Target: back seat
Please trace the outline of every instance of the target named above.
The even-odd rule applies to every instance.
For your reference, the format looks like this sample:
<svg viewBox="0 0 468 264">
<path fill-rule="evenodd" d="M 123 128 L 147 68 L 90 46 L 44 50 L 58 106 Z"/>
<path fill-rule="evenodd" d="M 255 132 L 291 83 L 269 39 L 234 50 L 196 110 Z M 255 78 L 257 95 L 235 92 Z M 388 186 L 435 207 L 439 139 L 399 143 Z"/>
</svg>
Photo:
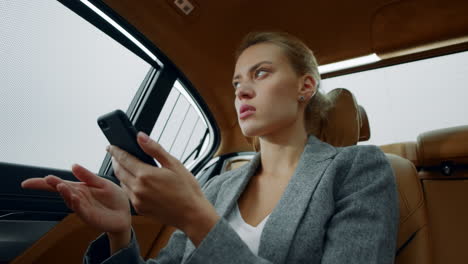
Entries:
<svg viewBox="0 0 468 264">
<path fill-rule="evenodd" d="M 333 107 L 328 111 L 327 120 L 319 130 L 317 137 L 323 141 L 336 147 L 345 146 L 356 145 L 359 140 L 359 133 L 361 124 L 358 105 L 354 96 L 349 90 L 342 88 L 336 88 L 328 93 L 327 95 L 332 101 Z"/>
<path fill-rule="evenodd" d="M 434 248 L 434 263 L 468 263 L 468 250 L 465 249 L 468 242 L 468 208 L 467 204 L 468 198 L 468 126 L 457 126 L 459 127 L 446 128 L 427 132 L 420 135 L 417 140 L 418 163 L 420 168 L 419 174 L 423 187 L 428 210 L 429 222 L 430 231 Z"/>
<path fill-rule="evenodd" d="M 431 243 L 429 234 L 427 210 L 421 184 L 414 164 L 408 160 L 394 154 L 385 153 L 392 166 L 395 175 L 399 193 L 400 221 L 397 245 L 397 249 L 395 263 L 399 264 L 422 263 L 432 263 L 432 258 Z"/>
<path fill-rule="evenodd" d="M 358 105 L 359 116 L 360 126 L 359 133 L 359 137 L 358 139 L 360 142 L 369 140 L 371 136 L 370 126 L 367 114 L 364 108 L 360 105 Z"/>
<path fill-rule="evenodd" d="M 413 161 L 417 161 L 416 148 L 416 142 L 393 144 L 381 147 L 392 167 L 395 175 L 398 189 L 400 213 L 400 219 L 397 244 L 397 249 L 395 263 L 399 264 L 422 263 L 432 263 L 431 242 L 429 234 L 427 209 L 421 184 L 418 178 L 418 174 Z M 360 125 L 359 141 L 364 141 L 370 139 L 370 127 L 367 115 L 363 107 L 359 105 Z"/>
<path fill-rule="evenodd" d="M 418 168 L 420 165 L 418 161 L 417 145 L 416 142 L 404 142 L 400 143 L 397 143 L 384 145 L 380 146 L 381 150 L 385 153 L 390 153 L 405 158 L 409 160 Z"/>
<path fill-rule="evenodd" d="M 468 208 L 465 203 L 468 199 L 468 126 L 458 126 L 430 131 L 420 134 L 415 142 L 404 142 L 380 146 L 385 153 L 391 153 L 410 160 L 418 170 L 418 179 L 421 183 L 422 189 L 427 210 L 427 221 L 428 225 L 419 231 L 425 238 L 427 228 L 430 235 L 430 246 L 433 250 L 430 254 L 432 263 L 467 263 L 468 255 L 465 245 L 468 240 Z M 417 261 L 423 263 L 427 262 Z"/>
</svg>

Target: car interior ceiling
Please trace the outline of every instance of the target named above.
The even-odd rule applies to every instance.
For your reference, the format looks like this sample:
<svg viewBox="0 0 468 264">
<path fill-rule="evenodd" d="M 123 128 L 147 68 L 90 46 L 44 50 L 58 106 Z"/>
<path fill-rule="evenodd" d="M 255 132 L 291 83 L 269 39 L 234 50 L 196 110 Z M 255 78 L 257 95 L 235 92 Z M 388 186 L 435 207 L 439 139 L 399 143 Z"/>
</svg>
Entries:
<svg viewBox="0 0 468 264">
<path fill-rule="evenodd" d="M 244 35 L 249 32 L 262 30 L 287 31 L 304 40 L 314 52 L 320 65 L 375 53 L 384 59 L 373 67 L 399 63 L 435 55 L 434 52 L 445 53 L 468 49 L 467 36 L 468 21 L 464 18 L 468 10 L 468 2 L 461 0 L 454 0 L 447 4 L 434 0 L 391 1 L 385 0 L 342 1 L 338 3 L 325 0 L 313 1 L 299 1 L 286 6 L 284 1 L 192 1 L 195 8 L 188 16 L 179 11 L 172 1 L 161 1 L 141 0 L 137 6 L 131 0 L 104 0 L 106 4 L 141 32 L 168 56 L 187 77 L 202 96 L 214 116 L 221 131 L 221 144 L 217 154 L 251 150 L 251 146 L 241 134 L 237 121 L 234 107 L 225 107 L 233 104 L 234 94 L 230 85 L 234 66 L 234 51 Z M 267 7 L 269 12 L 257 12 Z M 425 23 L 429 17 L 432 24 Z"/>
</svg>

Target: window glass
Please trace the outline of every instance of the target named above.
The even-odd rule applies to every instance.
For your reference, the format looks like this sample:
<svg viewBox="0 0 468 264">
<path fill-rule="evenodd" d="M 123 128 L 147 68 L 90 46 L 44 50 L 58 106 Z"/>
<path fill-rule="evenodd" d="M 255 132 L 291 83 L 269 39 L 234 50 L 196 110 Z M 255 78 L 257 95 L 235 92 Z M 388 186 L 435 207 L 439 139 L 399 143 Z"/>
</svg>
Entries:
<svg viewBox="0 0 468 264">
<path fill-rule="evenodd" d="M 346 88 L 353 92 L 359 104 L 365 108 L 368 115 L 371 131 L 371 140 L 362 144 L 373 144 L 380 145 L 408 141 L 415 141 L 420 133 L 436 129 L 468 124 L 468 109 L 467 105 L 468 91 L 465 86 L 468 81 L 468 51 L 449 55 L 352 74 L 322 80 L 322 86 L 325 92 L 340 87 Z"/>
<path fill-rule="evenodd" d="M 150 68 L 147 63 L 57 1 L 43 1 L 15 0 L 13 1 L 0 1 L 0 97 L 2 101 L 0 105 L 0 162 L 6 162 L 67 169 L 74 163 L 79 163 L 97 172 L 105 155 L 105 146 L 109 144 L 96 123 L 98 116 L 119 109 L 126 111 L 132 99 Z"/>
<path fill-rule="evenodd" d="M 187 94 L 179 81 L 176 81 L 161 112 L 150 136 L 162 145 L 162 147 L 172 155 L 181 161 L 189 168 L 206 150 L 209 139 L 209 135 L 205 135 L 209 130 L 203 116 L 198 109 L 198 107 L 193 101 L 191 97 Z"/>
</svg>

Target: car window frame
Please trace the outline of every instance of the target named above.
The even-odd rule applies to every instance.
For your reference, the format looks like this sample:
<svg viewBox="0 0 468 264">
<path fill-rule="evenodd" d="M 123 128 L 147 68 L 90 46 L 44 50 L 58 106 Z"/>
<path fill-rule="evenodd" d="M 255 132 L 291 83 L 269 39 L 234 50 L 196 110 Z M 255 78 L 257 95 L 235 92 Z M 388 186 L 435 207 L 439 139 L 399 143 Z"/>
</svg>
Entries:
<svg viewBox="0 0 468 264">
<path fill-rule="evenodd" d="M 155 61 L 137 45 L 116 28 L 82 2 L 78 1 L 57 0 L 72 11 L 93 25 L 107 35 L 131 51 L 152 66 L 145 77 L 130 104 L 126 112 L 130 119 L 137 129 L 146 133 L 150 134 L 169 94 L 174 85 L 175 81 L 179 81 L 198 108 L 208 126 L 210 137 L 209 147 L 201 158 L 190 167 L 190 171 L 195 175 L 203 168 L 204 164 L 210 160 L 214 155 L 220 144 L 220 130 L 213 116 L 205 102 L 189 80 L 165 54 L 131 24 L 101 1 L 89 0 L 88 1 L 113 20 L 131 35 L 153 54 L 157 57 Z M 109 154 L 106 154 L 98 174 L 108 176 L 113 176 L 113 172 L 111 166 L 111 158 Z"/>
</svg>

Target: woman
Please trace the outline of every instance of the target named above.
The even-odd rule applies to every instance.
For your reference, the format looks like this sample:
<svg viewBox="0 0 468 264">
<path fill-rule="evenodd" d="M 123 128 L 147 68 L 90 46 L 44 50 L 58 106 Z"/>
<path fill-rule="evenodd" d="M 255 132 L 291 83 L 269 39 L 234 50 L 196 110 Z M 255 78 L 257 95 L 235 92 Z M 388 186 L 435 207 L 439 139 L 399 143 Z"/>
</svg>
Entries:
<svg viewBox="0 0 468 264">
<path fill-rule="evenodd" d="M 321 123 L 328 106 L 326 98 L 316 90 L 320 79 L 314 54 L 301 42 L 286 33 L 249 33 L 239 50 L 233 80 L 238 121 L 244 135 L 256 138 L 260 150 L 250 163 L 240 168 L 215 177 L 201 189 L 193 176 L 183 165 L 142 132 L 138 133 L 138 141 L 143 150 L 161 163 L 163 168 L 156 168 L 142 163 L 113 145 L 107 149 L 113 157 L 113 168 L 121 183 L 120 187 L 75 164 L 71 170 L 81 183 L 66 182 L 54 176 L 24 181 L 22 187 L 52 190 L 59 192 L 69 207 L 88 224 L 106 233 L 92 243 L 85 257 L 85 263 L 135 263 L 142 262 L 131 226 L 128 198 L 139 214 L 153 217 L 161 222 L 178 228 L 167 245 L 151 263 L 374 263 L 393 263 L 398 225 L 398 204 L 395 180 L 390 166 L 383 153 L 374 146 L 357 146 L 336 148 L 320 141 L 312 134 L 317 125 L 305 126 Z M 246 234 L 243 229 L 250 227 Z"/>
</svg>

